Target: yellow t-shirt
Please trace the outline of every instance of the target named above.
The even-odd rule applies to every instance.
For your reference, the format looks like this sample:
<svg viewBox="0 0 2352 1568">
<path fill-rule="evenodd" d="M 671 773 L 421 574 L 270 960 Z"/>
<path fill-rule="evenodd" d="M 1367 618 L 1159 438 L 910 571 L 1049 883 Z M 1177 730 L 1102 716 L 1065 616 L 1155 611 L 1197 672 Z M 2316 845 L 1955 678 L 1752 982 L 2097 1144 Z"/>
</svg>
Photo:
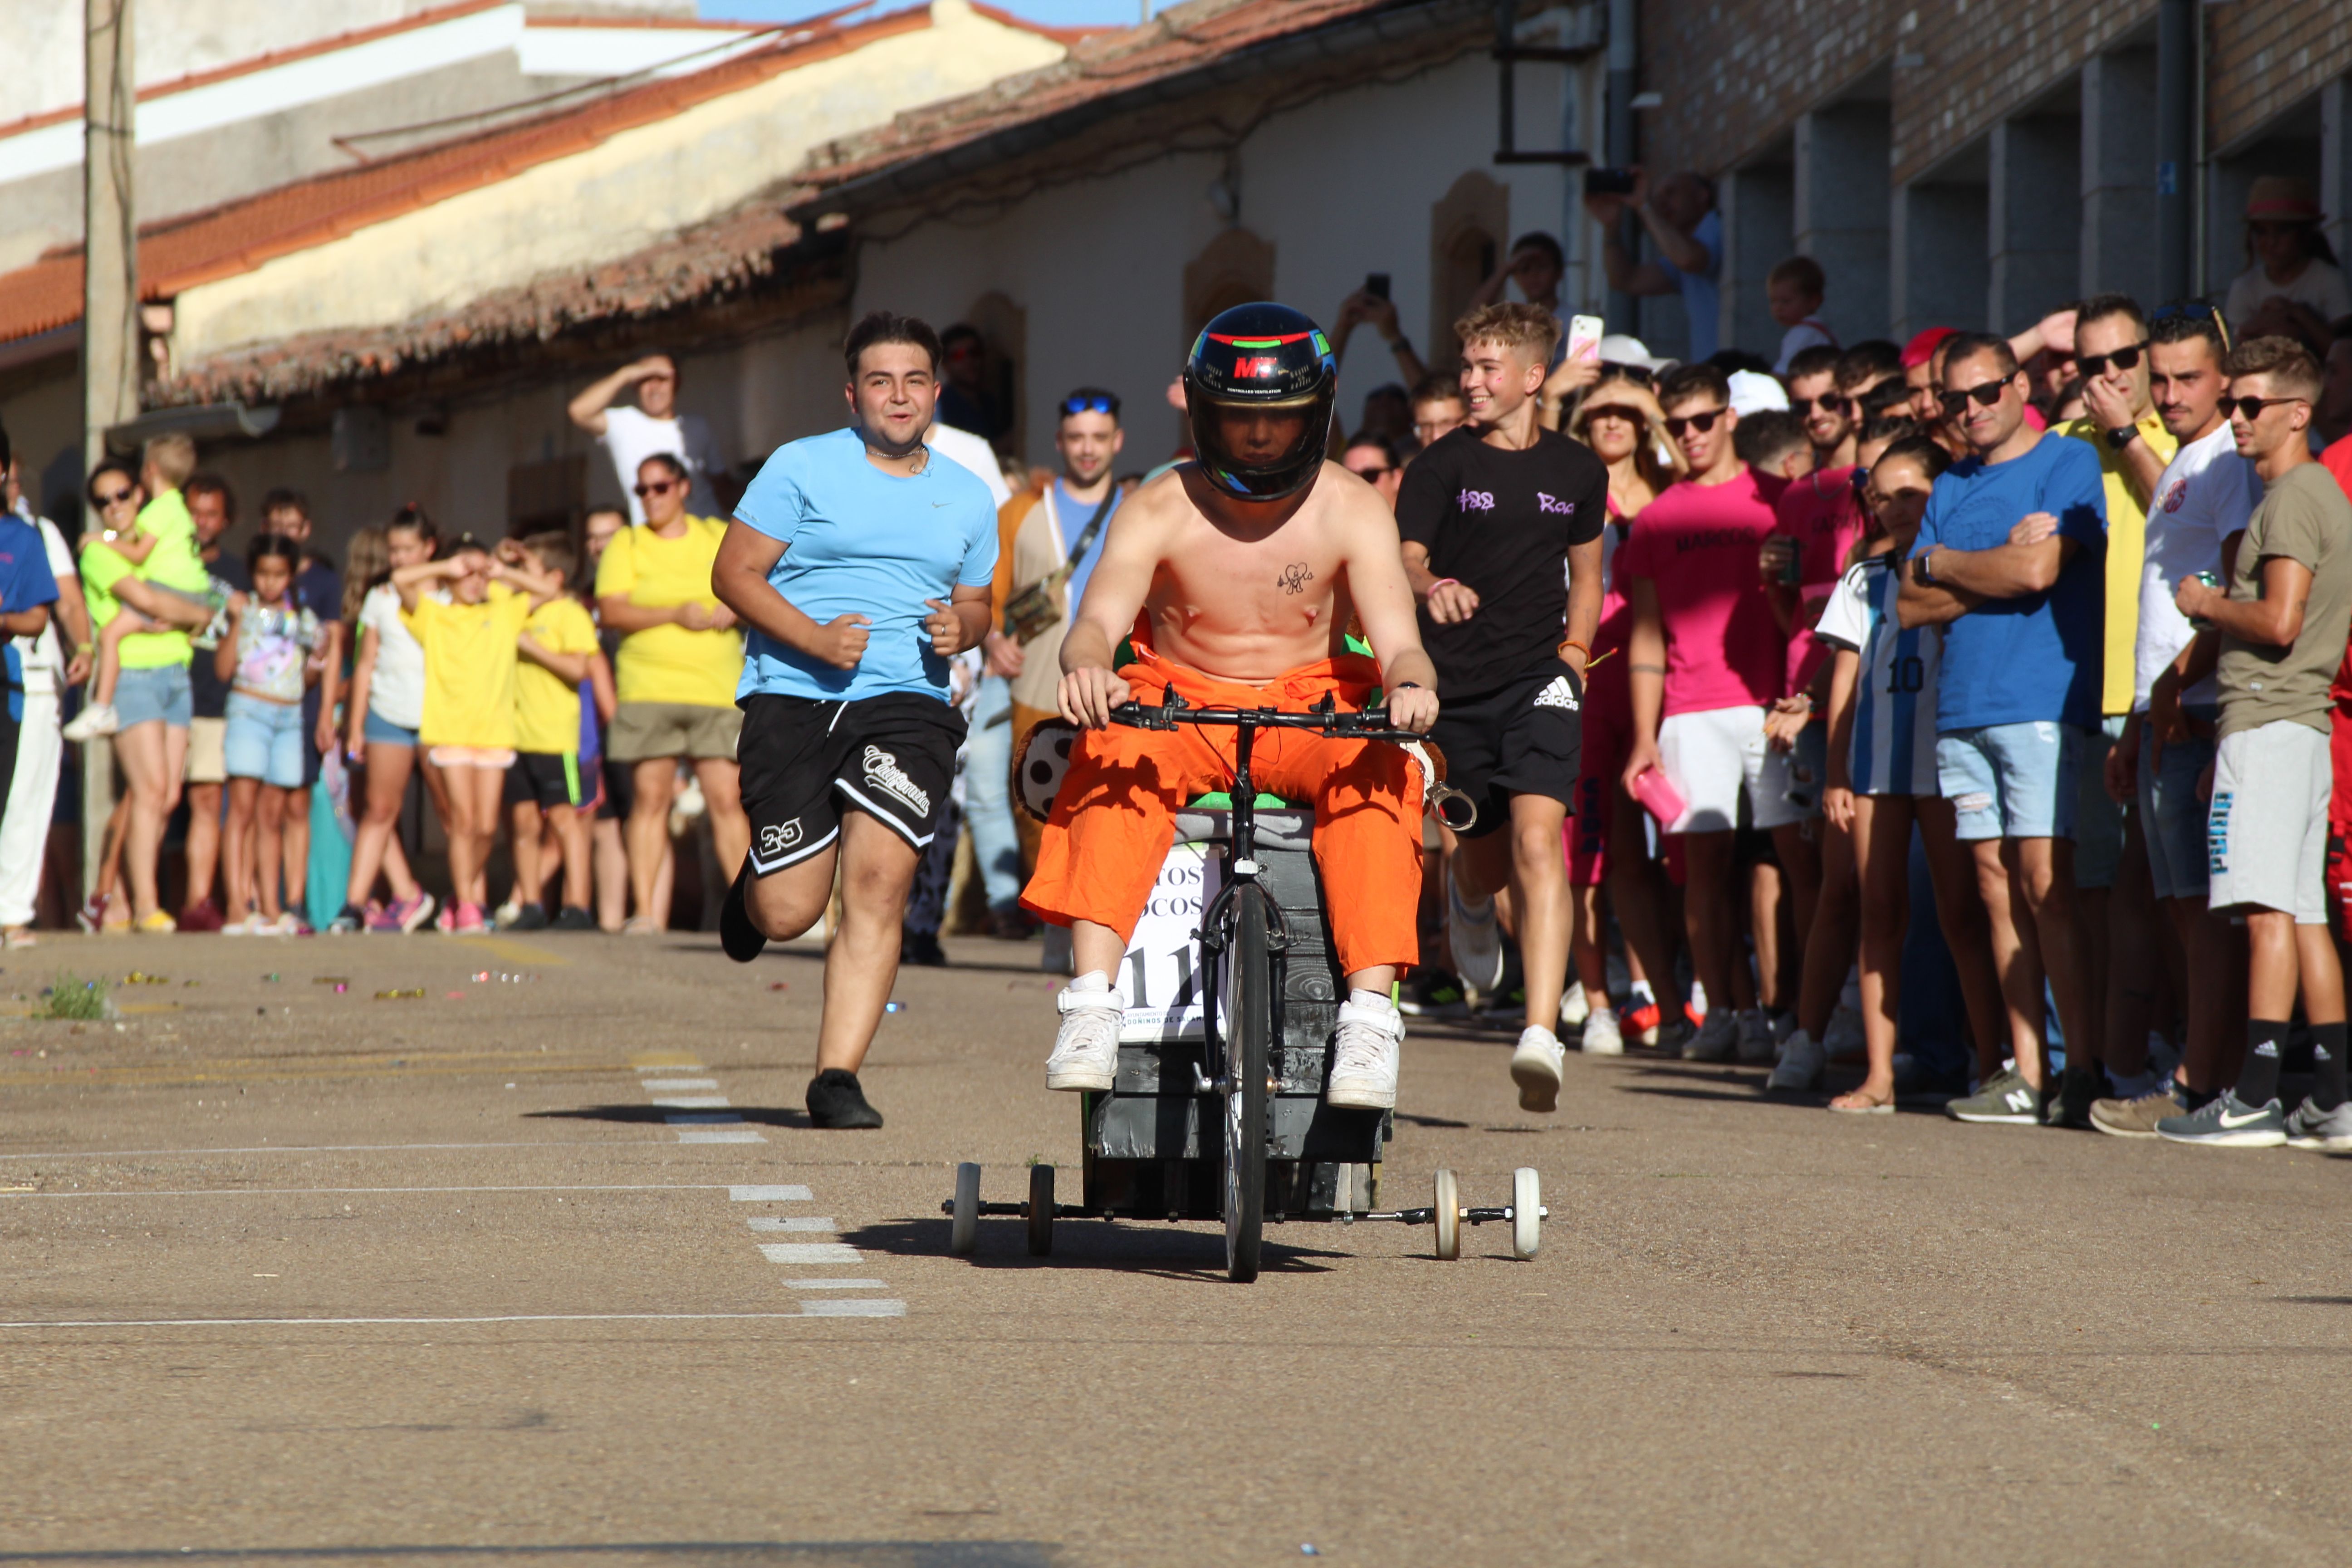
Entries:
<svg viewBox="0 0 2352 1568">
<path fill-rule="evenodd" d="M 199 553 L 192 515 L 182 492 L 174 489 L 147 504 L 139 513 L 138 527 L 157 542 L 145 561 L 137 567 L 137 576 L 183 594 L 201 597 L 210 592 L 210 575 Z"/>
<path fill-rule="evenodd" d="M 2088 416 L 2058 423 L 2053 433 L 2087 442 L 2097 454 L 2102 470 L 2106 523 L 2104 571 L 2105 626 L 2103 643 L 2102 713 L 2110 716 L 2130 713 L 2135 694 L 2137 616 L 2146 544 L 2146 510 L 2125 475 L 2125 452 L 2110 446 L 2101 426 Z M 2169 463 L 2179 444 L 2152 411 L 2137 422 L 2140 438 L 2163 463 Z"/>
<path fill-rule="evenodd" d="M 694 630 L 678 625 L 666 625 L 625 636 L 614 663 L 618 702 L 656 702 L 732 708 L 743 664 L 742 638 L 737 630 Z M 599 564 L 594 591 L 598 599 L 623 595 L 632 604 L 659 609 L 697 603 L 715 611 L 719 604 L 711 589 L 711 575 L 725 527 L 719 520 L 688 516 L 684 531 L 676 538 L 663 538 L 649 524 L 624 529 L 611 540 Z"/>
<path fill-rule="evenodd" d="M 173 489 L 147 502 L 138 513 L 137 527 L 158 541 L 144 563 L 136 566 L 100 538 L 91 536 L 80 553 L 79 574 L 94 629 L 102 629 L 121 612 L 121 601 L 110 590 L 124 577 L 135 577 L 200 598 L 209 592 L 210 579 L 196 551 L 193 521 L 181 492 Z M 192 663 L 193 648 L 188 632 L 177 628 L 128 636 L 120 646 L 120 662 L 123 668 L 155 668 Z"/>
<path fill-rule="evenodd" d="M 517 638 L 530 612 L 529 598 L 494 582 L 484 603 L 468 605 L 421 596 L 415 609 L 403 608 L 403 620 L 424 649 L 425 687 L 419 736 L 422 744 L 516 749 Z"/>
<path fill-rule="evenodd" d="M 579 751 L 581 721 L 579 689 L 529 658 L 520 657 L 517 668 L 515 707 L 516 748 L 524 752 L 562 754 Z M 531 612 L 520 629 L 546 652 L 562 655 L 591 654 L 600 647 L 593 621 L 583 605 L 569 595 L 559 595 Z"/>
</svg>

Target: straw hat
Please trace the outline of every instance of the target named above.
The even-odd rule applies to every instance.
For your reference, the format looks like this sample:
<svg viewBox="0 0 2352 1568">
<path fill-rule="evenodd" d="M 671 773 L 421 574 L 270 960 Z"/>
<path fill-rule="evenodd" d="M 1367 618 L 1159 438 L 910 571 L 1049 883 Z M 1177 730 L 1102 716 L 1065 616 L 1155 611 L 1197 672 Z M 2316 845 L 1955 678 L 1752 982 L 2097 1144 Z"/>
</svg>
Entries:
<svg viewBox="0 0 2352 1568">
<path fill-rule="evenodd" d="M 2324 217 L 2314 182 L 2298 177 L 2283 175 L 2263 175 L 2252 182 L 2243 216 L 2248 222 L 2299 223 L 2317 224 Z"/>
</svg>

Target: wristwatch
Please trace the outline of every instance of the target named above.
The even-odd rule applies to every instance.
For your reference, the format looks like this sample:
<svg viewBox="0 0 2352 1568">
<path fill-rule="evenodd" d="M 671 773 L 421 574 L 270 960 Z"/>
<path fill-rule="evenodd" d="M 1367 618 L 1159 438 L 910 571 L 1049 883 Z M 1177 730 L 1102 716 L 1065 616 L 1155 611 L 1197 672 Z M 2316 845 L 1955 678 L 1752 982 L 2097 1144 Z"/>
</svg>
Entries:
<svg viewBox="0 0 2352 1568">
<path fill-rule="evenodd" d="M 1934 586 L 1936 581 L 1933 575 L 1930 563 L 1932 548 L 1911 559 L 1913 583 L 1921 586 Z"/>
<path fill-rule="evenodd" d="M 2137 426 L 2133 425 L 2105 432 L 2105 441 L 2112 449 L 2120 450 L 2140 437 Z"/>
</svg>

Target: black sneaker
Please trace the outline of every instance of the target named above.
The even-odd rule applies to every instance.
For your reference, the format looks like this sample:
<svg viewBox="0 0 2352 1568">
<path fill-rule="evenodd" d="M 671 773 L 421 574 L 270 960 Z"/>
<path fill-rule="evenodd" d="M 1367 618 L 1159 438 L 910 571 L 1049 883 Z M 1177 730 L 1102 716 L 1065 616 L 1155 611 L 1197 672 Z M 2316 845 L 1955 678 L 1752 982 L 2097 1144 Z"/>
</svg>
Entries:
<svg viewBox="0 0 2352 1568">
<path fill-rule="evenodd" d="M 326 928 L 328 934 L 346 934 L 362 932 L 365 930 L 366 915 L 359 908 L 347 902 Z M 181 930 L 190 929 L 184 914 Z"/>
<path fill-rule="evenodd" d="M 935 932 L 902 930 L 901 963 L 928 967 L 946 967 L 950 962 Z"/>
<path fill-rule="evenodd" d="M 508 929 L 527 931 L 546 930 L 551 922 L 541 904 L 532 902 L 522 905 Z"/>
<path fill-rule="evenodd" d="M 752 871 L 748 855 L 721 907 L 719 931 L 722 948 L 729 957 L 738 963 L 749 963 L 760 955 L 767 942 L 766 935 L 751 921 L 745 902 Z"/>
<path fill-rule="evenodd" d="M 2102 1097 L 2104 1076 L 2098 1068 L 2069 1066 L 2063 1073 L 2056 1092 L 2048 1097 L 2043 1114 L 2044 1124 L 2052 1127 L 2091 1130 L 2090 1111 L 2094 1102 Z"/>
<path fill-rule="evenodd" d="M 840 1069 L 824 1069 L 812 1079 L 806 1091 L 806 1104 L 813 1127 L 818 1129 L 848 1130 L 878 1129 L 883 1125 L 883 1117 L 866 1100 L 856 1074 Z"/>
<path fill-rule="evenodd" d="M 596 930 L 596 921 L 593 914 L 583 907 L 567 905 L 563 907 L 550 927 L 554 931 L 584 931 Z"/>
</svg>

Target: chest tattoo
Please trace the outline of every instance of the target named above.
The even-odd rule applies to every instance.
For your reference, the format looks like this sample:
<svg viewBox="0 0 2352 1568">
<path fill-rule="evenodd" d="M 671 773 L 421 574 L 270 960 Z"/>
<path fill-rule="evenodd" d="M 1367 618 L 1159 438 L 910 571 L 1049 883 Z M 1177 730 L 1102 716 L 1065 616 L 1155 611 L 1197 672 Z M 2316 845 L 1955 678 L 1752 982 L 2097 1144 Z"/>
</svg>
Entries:
<svg viewBox="0 0 2352 1568">
<path fill-rule="evenodd" d="M 1314 580 L 1315 574 L 1304 562 L 1291 563 L 1285 567 L 1277 580 L 1286 593 L 1294 595 L 1303 593 L 1307 583 Z"/>
</svg>

